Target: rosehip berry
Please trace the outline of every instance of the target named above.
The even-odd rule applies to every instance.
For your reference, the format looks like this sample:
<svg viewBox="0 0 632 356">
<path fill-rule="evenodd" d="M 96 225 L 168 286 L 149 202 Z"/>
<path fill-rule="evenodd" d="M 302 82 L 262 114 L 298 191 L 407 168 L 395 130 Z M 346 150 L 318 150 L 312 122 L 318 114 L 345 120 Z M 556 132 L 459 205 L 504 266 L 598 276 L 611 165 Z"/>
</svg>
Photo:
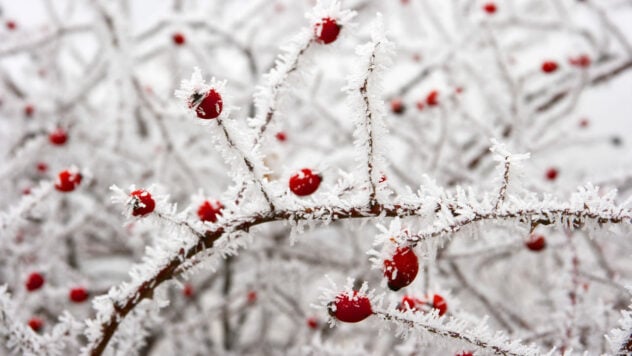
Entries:
<svg viewBox="0 0 632 356">
<path fill-rule="evenodd" d="M 43 328 L 44 322 L 43 320 L 37 317 L 33 317 L 28 321 L 28 325 L 33 331 L 37 332 L 41 330 Z"/>
<path fill-rule="evenodd" d="M 327 17 L 323 19 L 314 26 L 314 32 L 316 37 L 316 41 L 323 44 L 328 44 L 336 40 L 342 27 L 343 26 L 338 25 L 335 19 Z"/>
<path fill-rule="evenodd" d="M 28 117 L 32 117 L 35 111 L 34 105 L 28 104 L 24 107 L 24 114 Z"/>
<path fill-rule="evenodd" d="M 179 46 L 184 45 L 186 41 L 185 36 L 181 33 L 177 32 L 172 35 L 172 39 L 175 45 Z"/>
<path fill-rule="evenodd" d="M 250 290 L 247 294 L 247 300 L 249 304 L 254 304 L 257 300 L 257 295 L 256 291 Z"/>
<path fill-rule="evenodd" d="M 533 233 L 525 243 L 525 246 L 530 250 L 536 252 L 543 250 L 546 246 L 546 241 L 543 235 L 534 235 Z"/>
<path fill-rule="evenodd" d="M 310 329 L 317 329 L 319 325 L 317 318 L 313 317 L 309 317 L 307 320 L 307 324 Z"/>
<path fill-rule="evenodd" d="M 183 289 L 182 292 L 185 297 L 189 298 L 193 296 L 194 294 L 194 290 L 193 286 L 189 283 L 188 283 L 186 284 L 185 284 Z"/>
<path fill-rule="evenodd" d="M 437 90 L 433 90 L 427 95 L 426 100 L 426 104 L 429 106 L 437 106 L 438 104 L 438 96 L 439 94 Z"/>
<path fill-rule="evenodd" d="M 74 190 L 80 184 L 82 180 L 82 176 L 80 173 L 73 170 L 62 170 L 58 175 L 58 177 L 55 183 L 55 187 L 58 191 L 63 192 L 70 192 Z"/>
<path fill-rule="evenodd" d="M 354 291 L 352 298 L 348 292 L 339 294 L 334 300 L 328 304 L 328 311 L 331 316 L 343 322 L 353 323 L 362 321 L 373 314 L 371 303 L 368 297 L 363 295 L 358 295 L 358 291 Z"/>
<path fill-rule="evenodd" d="M 557 177 L 559 172 L 558 171 L 556 168 L 549 168 L 546 172 L 546 179 L 550 181 L 554 181 Z"/>
<path fill-rule="evenodd" d="M 574 66 L 581 68 L 586 68 L 591 65 L 591 60 L 589 56 L 584 54 L 577 57 L 573 57 L 569 59 L 569 63 Z"/>
<path fill-rule="evenodd" d="M 403 312 L 408 310 L 417 311 L 418 306 L 424 305 L 424 301 L 415 297 L 407 295 L 404 295 L 401 302 L 400 303 L 397 308 L 398 310 Z"/>
<path fill-rule="evenodd" d="M 281 142 L 285 142 L 287 140 L 287 136 L 286 135 L 284 132 L 278 132 L 275 136 L 277 140 Z"/>
<path fill-rule="evenodd" d="M 290 177 L 289 182 L 289 187 L 291 191 L 295 194 L 299 196 L 306 196 L 311 194 L 315 192 L 318 188 L 322 180 L 322 175 L 315 173 L 310 169 L 304 168 Z"/>
<path fill-rule="evenodd" d="M 132 204 L 132 216 L 143 216 L 149 214 L 154 211 L 155 207 L 155 202 L 150 193 L 143 189 L 139 189 L 129 193 L 133 199 Z"/>
<path fill-rule="evenodd" d="M 69 292 L 69 300 L 75 303 L 80 303 L 85 301 L 89 298 L 89 294 L 87 290 L 85 288 L 81 287 L 74 287 L 76 288 L 72 288 Z"/>
<path fill-rule="evenodd" d="M 391 106 L 391 111 L 396 114 L 400 115 L 404 113 L 406 108 L 405 107 L 401 99 L 393 99 L 390 104 Z"/>
<path fill-rule="evenodd" d="M 552 61 L 544 61 L 541 66 L 541 70 L 545 73 L 550 73 L 554 72 L 558 69 L 558 65 L 556 62 Z"/>
<path fill-rule="evenodd" d="M 201 221 L 205 221 L 216 222 L 218 215 L 222 215 L 222 209 L 225 207 L 219 201 L 215 201 L 211 203 L 210 201 L 206 200 L 198 207 L 197 214 Z"/>
<path fill-rule="evenodd" d="M 18 27 L 17 26 L 16 22 L 10 20 L 6 22 L 6 26 L 8 30 L 14 30 Z"/>
<path fill-rule="evenodd" d="M 37 272 L 33 272 L 28 276 L 26 281 L 25 284 L 27 291 L 31 292 L 40 289 L 43 285 L 45 281 L 44 277 L 41 274 Z"/>
<path fill-rule="evenodd" d="M 68 137 L 67 133 L 64 129 L 60 128 L 57 128 L 49 134 L 49 140 L 52 144 L 57 145 L 62 145 L 67 142 Z"/>
<path fill-rule="evenodd" d="M 473 352 L 469 351 L 463 351 L 461 352 L 456 354 L 455 356 L 473 356 Z"/>
<path fill-rule="evenodd" d="M 448 306 L 444 298 L 437 294 L 432 295 L 432 296 L 429 301 L 424 301 L 425 304 L 433 308 L 438 310 L 438 316 L 442 316 L 447 312 Z"/>
<path fill-rule="evenodd" d="M 383 266 L 383 271 L 384 275 L 388 280 L 388 286 L 391 290 L 396 291 L 409 285 L 414 280 L 417 275 L 419 268 L 418 258 L 410 247 L 400 247 L 397 248 L 391 260 L 385 260 Z"/>
<path fill-rule="evenodd" d="M 217 118 L 221 114 L 223 107 L 223 101 L 221 96 L 218 92 L 211 88 L 201 100 L 195 111 L 199 119 L 213 119 Z M 199 101 L 201 99 L 195 98 L 195 94 L 190 106 L 193 106 L 195 102 Z"/>
<path fill-rule="evenodd" d="M 581 128 L 585 128 L 589 126 L 589 120 L 584 118 L 580 120 L 579 125 Z"/>
<path fill-rule="evenodd" d="M 491 2 L 487 2 L 489 3 L 484 4 L 483 9 L 485 12 L 491 15 L 495 13 L 497 11 L 497 7 L 495 3 Z"/>
</svg>

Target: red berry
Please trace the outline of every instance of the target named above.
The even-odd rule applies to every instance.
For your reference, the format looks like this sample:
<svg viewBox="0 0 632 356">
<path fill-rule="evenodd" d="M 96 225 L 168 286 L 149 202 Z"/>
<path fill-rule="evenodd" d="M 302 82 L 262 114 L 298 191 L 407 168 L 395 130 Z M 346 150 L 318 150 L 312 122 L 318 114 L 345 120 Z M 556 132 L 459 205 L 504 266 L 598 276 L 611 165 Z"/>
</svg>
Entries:
<svg viewBox="0 0 632 356">
<path fill-rule="evenodd" d="M 437 294 L 432 294 L 434 295 L 427 296 L 423 299 L 419 299 L 415 297 L 406 295 L 402 299 L 402 300 L 397 309 L 401 311 L 411 310 L 414 312 L 420 311 L 427 312 L 431 311 L 433 309 L 438 309 L 438 316 L 443 316 L 447 311 L 448 306 L 444 298 Z"/>
<path fill-rule="evenodd" d="M 129 193 L 133 199 L 132 206 L 132 216 L 143 216 L 148 214 L 154 211 L 155 207 L 155 202 L 150 193 L 143 189 L 139 189 Z"/>
<path fill-rule="evenodd" d="M 205 119 L 214 119 L 218 117 L 221 113 L 223 108 L 223 103 L 221 95 L 216 91 L 214 89 L 210 89 L 205 96 L 201 101 L 195 110 L 198 118 Z"/>
<path fill-rule="evenodd" d="M 433 90 L 427 95 L 426 100 L 426 104 L 429 106 L 437 106 L 438 104 L 438 96 L 439 94 L 437 90 Z"/>
<path fill-rule="evenodd" d="M 68 138 L 67 133 L 64 129 L 60 128 L 57 128 L 49 134 L 49 140 L 52 144 L 57 145 L 62 145 L 66 142 Z"/>
<path fill-rule="evenodd" d="M 31 292 L 41 288 L 43 285 L 45 281 L 44 277 L 39 273 L 37 272 L 33 272 L 28 276 L 26 281 L 25 284 L 27 291 Z"/>
<path fill-rule="evenodd" d="M 584 54 L 577 57 L 572 57 L 569 59 L 569 63 L 574 66 L 581 68 L 586 68 L 591 65 L 591 60 L 589 56 Z"/>
<path fill-rule="evenodd" d="M 461 94 L 463 91 L 464 90 L 463 87 L 459 87 L 461 86 L 455 88 L 455 92 L 458 94 Z"/>
<path fill-rule="evenodd" d="M 546 241 L 543 235 L 534 235 L 533 233 L 525 243 L 525 246 L 530 250 L 536 252 L 543 250 L 546 246 Z"/>
<path fill-rule="evenodd" d="M 307 324 L 310 329 L 317 329 L 319 325 L 317 318 L 313 317 L 309 317 L 307 320 Z"/>
<path fill-rule="evenodd" d="M 73 170 L 62 170 L 58 175 L 58 177 L 55 183 L 55 187 L 58 191 L 63 192 L 71 192 L 80 184 L 82 180 L 82 176 L 80 173 Z"/>
<path fill-rule="evenodd" d="M 584 128 L 588 127 L 589 123 L 589 120 L 584 118 L 580 120 L 579 125 L 580 127 Z"/>
<path fill-rule="evenodd" d="M 461 352 L 456 354 L 455 356 L 473 356 L 473 352 L 469 351 L 463 351 Z"/>
<path fill-rule="evenodd" d="M 391 104 L 391 109 L 393 113 L 398 114 L 403 114 L 405 110 L 405 107 L 401 99 L 393 99 L 390 104 Z"/>
<path fill-rule="evenodd" d="M 557 70 L 558 69 L 558 65 L 556 62 L 552 61 L 544 61 L 541 66 L 541 70 L 545 73 L 551 73 Z"/>
<path fill-rule="evenodd" d="M 30 195 L 31 193 L 31 189 L 30 187 L 26 187 L 22 190 L 22 194 L 25 195 Z"/>
<path fill-rule="evenodd" d="M 426 305 L 427 304 L 433 308 L 438 310 L 438 314 L 439 316 L 443 316 L 447 311 L 448 306 L 444 298 L 438 294 L 434 294 L 431 299 L 433 300 L 430 303 L 426 301 Z"/>
<path fill-rule="evenodd" d="M 328 311 L 331 316 L 343 322 L 355 323 L 363 320 L 373 314 L 371 303 L 368 297 L 363 295 L 358 295 L 358 291 L 354 291 L 352 298 L 348 292 L 339 294 L 334 300 L 328 304 Z"/>
<path fill-rule="evenodd" d="M 212 203 L 206 199 L 199 207 L 197 211 L 197 214 L 201 221 L 205 221 L 216 222 L 217 220 L 217 216 L 222 214 L 223 205 L 219 201 L 215 201 Z"/>
<path fill-rule="evenodd" d="M 388 280 L 388 286 L 391 290 L 396 291 L 409 285 L 415 278 L 418 272 L 419 268 L 418 258 L 410 247 L 398 247 L 391 260 L 384 260 L 384 275 Z"/>
<path fill-rule="evenodd" d="M 424 108 L 425 107 L 424 102 L 423 100 L 419 100 L 416 104 L 417 109 L 420 111 L 422 111 Z"/>
<path fill-rule="evenodd" d="M 28 326 L 33 330 L 36 332 L 40 331 L 43 328 L 44 322 L 43 320 L 37 317 L 32 317 L 28 322 Z"/>
<path fill-rule="evenodd" d="M 247 300 L 249 304 L 254 304 L 257 300 L 257 295 L 256 291 L 250 290 L 247 294 Z"/>
<path fill-rule="evenodd" d="M 550 181 L 554 181 L 557 177 L 559 172 L 558 171 L 556 168 L 549 168 L 546 172 L 546 179 Z"/>
<path fill-rule="evenodd" d="M 289 186 L 291 191 L 295 194 L 299 196 L 306 196 L 311 194 L 315 192 L 318 188 L 322 180 L 322 176 L 316 173 L 312 172 L 312 169 L 304 168 L 290 177 L 289 182 Z"/>
<path fill-rule="evenodd" d="M 172 35 L 172 39 L 174 43 L 175 44 L 179 46 L 184 45 L 186 41 L 185 36 L 181 33 L 177 32 Z"/>
<path fill-rule="evenodd" d="M 85 301 L 88 299 L 89 295 L 88 291 L 85 288 L 81 287 L 74 287 L 76 288 L 72 288 L 69 292 L 69 300 L 75 303 L 80 303 Z"/>
<path fill-rule="evenodd" d="M 489 2 L 485 4 L 484 3 L 483 10 L 486 12 L 491 15 L 492 14 L 493 14 L 497 11 L 497 7 L 495 3 L 491 2 Z"/>
<path fill-rule="evenodd" d="M 189 283 L 188 283 L 186 284 L 185 284 L 183 289 L 182 292 L 185 297 L 189 298 L 193 296 L 194 294 L 194 290 L 193 286 Z"/>
<path fill-rule="evenodd" d="M 400 311 L 405 311 L 409 310 L 409 309 L 416 312 L 418 307 L 424 304 L 424 301 L 412 296 L 406 295 L 404 295 L 400 304 L 398 305 L 397 309 Z"/>
<path fill-rule="evenodd" d="M 47 171 L 48 169 L 47 163 L 39 162 L 36 167 L 38 171 L 43 173 Z"/>
<path fill-rule="evenodd" d="M 285 133 L 283 132 L 278 132 L 275 136 L 278 141 L 282 142 L 286 141 L 287 137 Z"/>
<path fill-rule="evenodd" d="M 35 111 L 34 105 L 28 104 L 24 107 L 24 114 L 28 117 L 32 117 Z"/>
<path fill-rule="evenodd" d="M 315 25 L 314 30 L 317 42 L 324 44 L 328 44 L 336 40 L 338 36 L 342 26 L 338 25 L 335 19 L 327 17 L 323 19 Z"/>
<path fill-rule="evenodd" d="M 6 26 L 8 30 L 15 30 L 17 28 L 17 24 L 13 21 L 12 20 L 8 20 L 6 23 Z"/>
</svg>

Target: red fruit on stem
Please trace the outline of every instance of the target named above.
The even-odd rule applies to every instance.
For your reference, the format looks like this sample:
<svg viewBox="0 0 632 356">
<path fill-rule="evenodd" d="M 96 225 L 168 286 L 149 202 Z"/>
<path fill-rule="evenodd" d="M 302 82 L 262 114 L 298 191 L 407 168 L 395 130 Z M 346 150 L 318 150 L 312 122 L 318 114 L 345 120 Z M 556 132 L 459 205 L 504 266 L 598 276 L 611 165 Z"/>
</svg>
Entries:
<svg viewBox="0 0 632 356">
<path fill-rule="evenodd" d="M 456 354 L 455 356 L 473 356 L 473 352 L 469 351 L 463 351 L 461 352 Z"/>
<path fill-rule="evenodd" d="M 554 72 L 558 69 L 558 65 L 556 62 L 552 61 L 544 61 L 541 66 L 541 70 L 545 73 L 550 73 Z"/>
<path fill-rule="evenodd" d="M 211 88 L 201 100 L 199 104 L 195 110 L 198 118 L 205 119 L 213 119 L 217 118 L 221 114 L 223 107 L 223 101 L 221 96 L 218 92 Z M 193 98 L 190 106 L 193 106 L 200 99 Z"/>
<path fill-rule="evenodd" d="M 546 246 L 546 241 L 543 235 L 534 235 L 533 233 L 525 243 L 525 246 L 530 250 L 536 252 L 543 250 Z"/>
<path fill-rule="evenodd" d="M 314 172 L 310 169 L 304 168 L 290 177 L 289 182 L 289 187 L 291 191 L 295 194 L 299 196 L 306 196 L 311 194 L 315 192 L 318 188 L 322 180 L 322 176 Z"/>
<path fill-rule="evenodd" d="M 591 60 L 589 56 L 584 54 L 576 57 L 572 57 L 569 59 L 569 63 L 574 66 L 581 68 L 586 68 L 591 65 Z"/>
<path fill-rule="evenodd" d="M 33 331 L 37 332 L 41 330 L 43 328 L 44 322 L 43 320 L 37 317 L 33 317 L 28 321 L 28 325 Z"/>
<path fill-rule="evenodd" d="M 69 292 L 69 300 L 75 303 L 80 303 L 85 301 L 89 298 L 89 294 L 87 290 L 85 288 L 81 287 L 74 287 L 76 288 L 72 288 Z"/>
<path fill-rule="evenodd" d="M 278 132 L 275 136 L 277 140 L 281 142 L 285 142 L 287 140 L 287 136 L 286 135 L 284 132 Z"/>
<path fill-rule="evenodd" d="M 558 171 L 556 168 L 549 168 L 546 172 L 546 179 L 550 181 L 554 181 L 557 177 L 559 172 Z"/>
<path fill-rule="evenodd" d="M 174 43 L 174 44 L 179 46 L 184 45 L 186 41 L 185 37 L 182 33 L 178 32 L 177 32 L 172 35 L 172 39 Z"/>
<path fill-rule="evenodd" d="M 55 187 L 58 191 L 63 192 L 70 192 L 76 189 L 77 186 L 79 186 L 82 180 L 82 176 L 80 173 L 73 170 L 62 170 L 58 175 L 57 179 L 55 183 Z"/>
<path fill-rule="evenodd" d="M 307 324 L 310 329 L 317 329 L 319 325 L 317 318 L 313 317 L 309 317 L 307 320 Z"/>
<path fill-rule="evenodd" d="M 34 105 L 28 104 L 24 107 L 24 114 L 28 117 L 32 117 L 35 111 Z"/>
<path fill-rule="evenodd" d="M 438 314 L 439 316 L 443 316 L 447 311 L 448 306 L 444 298 L 437 294 L 433 294 L 431 298 L 427 298 L 432 300 L 430 301 L 426 301 L 425 303 L 433 308 L 438 310 Z"/>
<path fill-rule="evenodd" d="M 438 104 L 438 96 L 439 94 L 437 90 L 433 90 L 427 95 L 426 100 L 426 104 L 429 106 L 437 106 Z"/>
<path fill-rule="evenodd" d="M 25 284 L 27 291 L 31 292 L 40 289 L 43 285 L 45 281 L 44 277 L 41 274 L 37 272 L 33 272 L 28 276 L 26 281 Z"/>
<path fill-rule="evenodd" d="M 383 270 L 384 275 L 388 280 L 388 286 L 391 290 L 396 291 L 409 285 L 415 278 L 419 269 L 419 265 L 418 258 L 410 247 L 398 247 L 396 250 L 392 258 L 384 261 Z"/>
<path fill-rule="evenodd" d="M 132 216 L 143 216 L 149 214 L 154 211 L 155 207 L 155 202 L 150 193 L 143 189 L 139 189 L 130 193 L 130 195 L 133 199 L 132 204 Z"/>
<path fill-rule="evenodd" d="M 489 3 L 484 4 L 483 9 L 486 13 L 490 14 L 490 15 L 495 13 L 497 10 L 497 8 L 496 4 L 492 2 L 487 2 Z"/>
<path fill-rule="evenodd" d="M 185 284 L 183 289 L 182 292 L 185 297 L 189 298 L 193 296 L 194 294 L 194 290 L 193 286 L 189 283 L 188 283 L 186 284 Z"/>
<path fill-rule="evenodd" d="M 331 316 L 343 322 L 353 323 L 362 321 L 373 314 L 371 303 L 368 297 L 363 295 L 359 295 L 357 291 L 354 291 L 351 297 L 348 292 L 339 294 L 334 300 L 328 304 L 328 311 Z"/>
<path fill-rule="evenodd" d="M 587 119 L 581 119 L 579 123 L 579 126 L 583 128 L 585 128 L 589 126 L 589 120 Z"/>
<path fill-rule="evenodd" d="M 337 38 L 341 30 L 342 26 L 338 25 L 335 19 L 327 17 L 323 19 L 315 25 L 314 30 L 315 35 L 317 43 L 328 44 L 334 42 Z"/>
<path fill-rule="evenodd" d="M 391 111 L 396 114 L 403 114 L 405 110 L 405 107 L 401 99 L 393 99 L 390 104 L 391 106 Z"/>
<path fill-rule="evenodd" d="M 250 290 L 247 294 L 247 300 L 249 304 L 254 304 L 257 300 L 257 295 L 256 291 Z"/>
<path fill-rule="evenodd" d="M 205 221 L 216 222 L 218 215 L 222 215 L 222 209 L 225 207 L 219 201 L 215 201 L 211 202 L 206 200 L 198 207 L 197 214 L 201 221 Z"/>
<path fill-rule="evenodd" d="M 61 128 L 57 128 L 49 134 L 49 140 L 52 144 L 57 145 L 61 145 L 65 144 L 68 138 L 67 132 L 63 129 Z"/>
<path fill-rule="evenodd" d="M 408 310 L 417 311 L 418 306 L 424 305 L 424 301 L 415 297 L 407 295 L 404 295 L 401 302 L 400 303 L 397 308 L 398 310 L 403 312 Z"/>
</svg>

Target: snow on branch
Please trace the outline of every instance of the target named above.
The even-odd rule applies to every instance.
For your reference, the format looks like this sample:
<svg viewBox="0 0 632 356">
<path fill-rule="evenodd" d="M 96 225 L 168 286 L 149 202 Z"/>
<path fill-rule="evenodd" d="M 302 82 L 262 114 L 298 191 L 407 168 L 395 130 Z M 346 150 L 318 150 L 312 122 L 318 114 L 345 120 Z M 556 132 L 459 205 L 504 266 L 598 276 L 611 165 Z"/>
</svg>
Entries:
<svg viewBox="0 0 632 356">
<path fill-rule="evenodd" d="M 622 316 L 618 323 L 619 327 L 610 331 L 609 335 L 605 336 L 609 343 L 613 353 L 619 355 L 629 354 L 632 353 L 632 310 L 632 305 L 627 308 L 629 309 L 621 311 Z"/>
<path fill-rule="evenodd" d="M 355 140 L 355 145 L 359 148 L 365 162 L 365 166 L 369 188 L 369 205 L 377 204 L 377 187 L 385 170 L 385 154 L 383 146 L 385 137 L 388 132 L 384 121 L 385 117 L 385 109 L 381 94 L 383 90 L 381 86 L 381 74 L 390 63 L 393 52 L 393 45 L 386 37 L 382 18 L 380 14 L 372 25 L 371 36 L 371 41 L 356 48 L 356 53 L 362 61 L 358 68 L 358 72 L 349 76 L 347 85 L 344 89 L 349 95 L 350 106 L 357 109 L 356 121 Z"/>
<path fill-rule="evenodd" d="M 501 332 L 492 332 L 488 327 L 486 322 L 487 318 L 483 319 L 478 325 L 472 326 L 466 321 L 455 318 L 451 318 L 439 317 L 436 310 L 430 313 L 415 313 L 411 311 L 384 310 L 376 311 L 376 315 L 384 320 L 389 321 L 397 325 L 397 334 L 406 337 L 422 330 L 428 333 L 438 335 L 448 339 L 460 341 L 471 347 L 476 347 L 485 352 L 498 355 L 509 355 L 513 356 L 528 355 L 552 355 L 553 351 L 546 353 L 542 353 L 537 347 L 523 345 L 519 340 L 511 339 L 505 334 Z"/>
<path fill-rule="evenodd" d="M 257 110 L 256 116 L 250 120 L 250 124 L 256 131 L 254 143 L 258 144 L 277 113 L 280 95 L 287 85 L 290 75 L 299 70 L 299 63 L 314 43 L 314 30 L 317 23 L 325 18 L 334 18 L 339 26 L 346 26 L 355 15 L 355 12 L 341 9 L 340 1 L 327 1 L 319 0 L 314 8 L 306 16 L 310 21 L 309 27 L 302 29 L 283 50 L 276 60 L 275 65 L 268 73 L 263 76 L 263 84 L 258 87 L 255 96 L 255 103 Z"/>
</svg>

